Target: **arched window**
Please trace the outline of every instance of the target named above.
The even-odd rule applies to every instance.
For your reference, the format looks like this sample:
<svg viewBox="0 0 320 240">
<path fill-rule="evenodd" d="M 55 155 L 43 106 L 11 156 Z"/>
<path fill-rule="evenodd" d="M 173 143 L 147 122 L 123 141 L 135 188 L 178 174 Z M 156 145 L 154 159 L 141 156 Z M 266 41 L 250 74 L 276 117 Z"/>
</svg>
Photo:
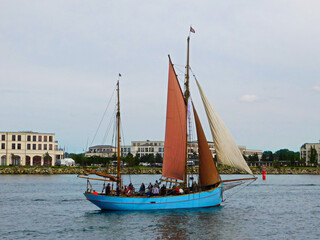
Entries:
<svg viewBox="0 0 320 240">
<path fill-rule="evenodd" d="M 6 162 L 6 155 L 3 155 L 1 158 L 1 163 L 0 161 L 1 165 L 7 165 Z"/>
<path fill-rule="evenodd" d="M 34 156 L 33 159 L 33 166 L 41 166 L 41 157 L 39 156 Z"/>
</svg>

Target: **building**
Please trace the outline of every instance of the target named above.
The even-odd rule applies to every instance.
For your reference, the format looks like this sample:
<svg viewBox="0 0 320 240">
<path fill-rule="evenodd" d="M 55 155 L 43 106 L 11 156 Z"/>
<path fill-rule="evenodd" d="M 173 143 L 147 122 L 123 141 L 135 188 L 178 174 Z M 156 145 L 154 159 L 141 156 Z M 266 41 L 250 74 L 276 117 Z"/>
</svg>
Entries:
<svg viewBox="0 0 320 240">
<path fill-rule="evenodd" d="M 129 153 L 133 154 L 133 156 L 137 156 L 141 157 L 145 155 L 154 154 L 152 155 L 160 154 L 163 158 L 164 148 L 164 141 L 153 141 L 148 140 L 144 141 L 132 141 L 130 146 L 121 146 L 121 155 L 125 157 Z M 108 145 L 99 145 L 95 146 L 89 147 L 89 151 L 85 153 L 85 156 L 90 157 L 90 156 L 111 157 L 116 153 L 116 147 Z M 198 156 L 198 141 L 193 141 L 188 143 L 188 159 L 196 159 Z M 241 153 L 247 157 L 256 153 L 260 161 L 262 155 L 262 150 L 250 150 L 243 146 L 239 146 Z M 208 142 L 209 148 L 211 152 L 214 158 L 216 153 L 213 142 Z"/>
<path fill-rule="evenodd" d="M 29 132 L 0 132 L 0 165 L 18 165 L 41 166 L 54 166 L 57 159 L 63 159 L 64 151 L 58 148 L 58 143 L 55 139 L 55 133 L 42 133 L 27 131 Z M 44 157 L 47 153 L 50 157 Z"/>
<path fill-rule="evenodd" d="M 312 149 L 315 149 L 315 159 L 318 165 L 320 164 L 320 143 L 306 143 L 302 145 L 300 149 L 300 159 L 304 159 L 306 161 L 306 165 L 312 165 L 311 157 L 312 159 L 311 153 Z"/>
<path fill-rule="evenodd" d="M 85 154 L 86 157 L 96 156 L 103 157 L 112 157 L 116 152 L 116 147 L 109 145 L 97 145 L 95 146 L 89 147 L 89 150 Z"/>
<path fill-rule="evenodd" d="M 147 140 L 145 141 L 132 141 L 132 143 L 130 149 L 130 150 L 133 155 L 137 155 L 140 157 L 144 156 L 145 155 L 153 154 L 155 157 L 158 152 L 163 158 L 164 148 L 164 141 L 153 141 Z"/>
<path fill-rule="evenodd" d="M 247 149 L 246 146 L 238 146 L 241 153 L 246 157 L 253 156 L 255 154 L 257 154 L 259 161 L 261 160 L 263 152 L 262 150 L 257 150 Z"/>
</svg>

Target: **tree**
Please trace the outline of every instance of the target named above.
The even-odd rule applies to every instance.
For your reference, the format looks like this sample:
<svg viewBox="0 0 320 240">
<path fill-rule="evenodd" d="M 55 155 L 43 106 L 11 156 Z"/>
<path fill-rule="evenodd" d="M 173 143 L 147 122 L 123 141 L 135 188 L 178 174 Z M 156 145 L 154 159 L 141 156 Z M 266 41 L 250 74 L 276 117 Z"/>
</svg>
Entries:
<svg viewBox="0 0 320 240">
<path fill-rule="evenodd" d="M 262 156 L 261 160 L 264 161 L 273 161 L 274 159 L 274 155 L 272 151 L 264 151 L 262 155 Z"/>
<path fill-rule="evenodd" d="M 16 155 L 15 156 L 12 152 L 11 157 L 12 161 L 12 165 L 20 165 L 19 157 Z"/>
<path fill-rule="evenodd" d="M 124 160 L 129 167 L 131 167 L 135 166 L 135 160 L 132 154 L 130 153 L 128 153 Z"/>
<path fill-rule="evenodd" d="M 158 163 L 162 163 L 163 161 L 163 157 L 162 159 L 161 154 L 157 153 L 155 157 L 155 162 Z"/>
<path fill-rule="evenodd" d="M 310 163 L 314 166 L 316 166 L 318 161 L 318 154 L 316 149 L 314 149 L 316 148 L 311 146 L 310 161 Z"/>
<path fill-rule="evenodd" d="M 274 155 L 275 160 L 281 162 L 281 161 L 286 163 L 287 165 L 294 166 L 296 162 L 296 153 L 287 149 L 281 149 L 277 151 L 276 151 Z"/>
<path fill-rule="evenodd" d="M 47 166 L 48 165 L 52 165 L 50 164 L 52 159 L 52 158 L 47 151 L 43 156 L 44 161 L 44 165 Z"/>
<path fill-rule="evenodd" d="M 134 158 L 135 167 L 136 166 L 138 166 L 139 165 L 141 160 L 140 159 L 139 155 L 137 153 Z"/>
<path fill-rule="evenodd" d="M 253 161 L 251 162 L 255 161 L 255 162 L 259 161 L 259 158 L 257 153 L 252 154 L 254 155 L 248 155 L 250 156 L 246 159 L 249 161 Z"/>
</svg>

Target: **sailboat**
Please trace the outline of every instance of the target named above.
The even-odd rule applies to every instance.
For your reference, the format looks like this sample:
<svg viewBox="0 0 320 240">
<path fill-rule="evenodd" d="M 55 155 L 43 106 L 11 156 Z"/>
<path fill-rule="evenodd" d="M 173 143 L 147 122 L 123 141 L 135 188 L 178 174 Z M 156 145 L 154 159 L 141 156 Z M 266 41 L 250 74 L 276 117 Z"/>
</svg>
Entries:
<svg viewBox="0 0 320 240">
<path fill-rule="evenodd" d="M 158 182 L 173 185 L 175 186 L 165 190 L 165 194 L 152 196 L 143 194 L 141 195 L 127 194 L 119 191 L 122 186 L 120 158 L 120 116 L 119 79 L 117 82 L 117 96 L 118 100 L 117 105 L 117 175 L 106 174 L 98 171 L 88 170 L 86 176 L 78 175 L 78 177 L 87 179 L 87 190 L 84 194 L 87 199 L 98 207 L 103 210 L 150 210 L 173 209 L 187 209 L 192 208 L 215 207 L 220 206 L 223 200 L 224 184 L 229 181 L 243 181 L 256 179 L 249 168 L 233 138 L 221 119 L 209 102 L 197 80 L 196 81 L 205 110 L 210 127 L 215 146 L 218 163 L 236 168 L 244 171 L 253 176 L 249 178 L 222 181 L 211 152 L 195 107 L 192 102 L 194 119 L 196 127 L 198 142 L 199 168 L 199 176 L 198 183 L 192 180 L 192 186 L 190 186 L 190 181 L 187 174 L 187 162 L 188 132 L 187 134 L 188 104 L 190 99 L 189 84 L 189 54 L 190 34 L 187 40 L 187 57 L 185 87 L 185 92 L 181 89 L 175 69 L 169 55 L 168 91 L 167 100 L 166 125 L 163 164 L 162 175 Z M 97 180 L 115 182 L 117 183 L 118 191 L 112 191 L 108 194 L 93 192 L 91 185 L 89 180 Z M 95 174 L 103 178 L 94 178 L 87 176 L 90 174 Z"/>
</svg>

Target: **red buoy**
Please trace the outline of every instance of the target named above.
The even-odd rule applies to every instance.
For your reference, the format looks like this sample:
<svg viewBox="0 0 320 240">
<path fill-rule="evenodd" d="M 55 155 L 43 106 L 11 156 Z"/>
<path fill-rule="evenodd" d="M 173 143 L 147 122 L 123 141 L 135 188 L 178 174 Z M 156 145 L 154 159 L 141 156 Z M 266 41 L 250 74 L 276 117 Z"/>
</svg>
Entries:
<svg viewBox="0 0 320 240">
<path fill-rule="evenodd" d="M 263 166 L 262 177 L 263 180 L 266 180 L 266 168 L 267 167 Z"/>
</svg>

